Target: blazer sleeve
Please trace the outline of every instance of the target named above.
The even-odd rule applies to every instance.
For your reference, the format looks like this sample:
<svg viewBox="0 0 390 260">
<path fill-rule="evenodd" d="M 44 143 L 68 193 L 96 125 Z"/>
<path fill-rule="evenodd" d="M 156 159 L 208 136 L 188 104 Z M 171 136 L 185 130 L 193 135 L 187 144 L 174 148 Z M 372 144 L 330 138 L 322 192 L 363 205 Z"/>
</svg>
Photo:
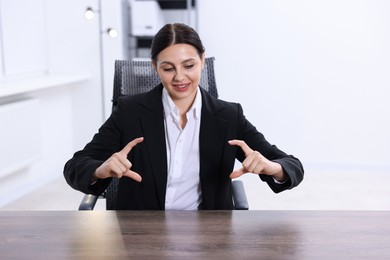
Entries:
<svg viewBox="0 0 390 260">
<path fill-rule="evenodd" d="M 241 105 L 237 103 L 238 109 L 237 111 L 238 115 L 238 132 L 239 138 L 247 143 L 251 149 L 258 151 L 269 160 L 279 163 L 282 167 L 284 172 L 289 176 L 288 180 L 282 184 L 278 184 L 271 176 L 260 174 L 259 177 L 268 184 L 271 189 L 276 193 L 295 187 L 303 180 L 304 172 L 303 166 L 299 160 L 292 155 L 289 155 L 275 146 L 270 144 L 260 132 L 245 118 Z M 242 150 L 238 148 L 237 153 L 237 159 L 242 161 L 246 158 Z"/>
<path fill-rule="evenodd" d="M 103 179 L 98 179 L 97 182 L 92 185 L 91 181 L 93 174 L 97 168 L 113 154 L 121 149 L 120 145 L 121 135 L 121 126 L 120 128 L 121 115 L 120 108 L 118 104 L 118 109 L 114 112 L 100 128 L 89 143 L 81 150 L 75 153 L 71 159 L 65 164 L 63 174 L 68 184 L 73 188 L 87 194 L 101 195 L 105 191 L 111 181 L 111 178 Z"/>
</svg>

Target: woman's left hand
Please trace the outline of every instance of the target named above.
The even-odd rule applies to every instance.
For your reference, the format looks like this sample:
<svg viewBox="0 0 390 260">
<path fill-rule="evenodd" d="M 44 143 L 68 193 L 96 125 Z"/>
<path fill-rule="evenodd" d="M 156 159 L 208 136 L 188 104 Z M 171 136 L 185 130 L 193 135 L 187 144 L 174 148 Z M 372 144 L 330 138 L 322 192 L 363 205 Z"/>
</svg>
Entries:
<svg viewBox="0 0 390 260">
<path fill-rule="evenodd" d="M 279 181 L 285 181 L 286 177 L 283 171 L 283 169 L 279 163 L 273 162 L 264 157 L 260 152 L 252 150 L 244 141 L 240 140 L 231 140 L 227 142 L 231 145 L 238 146 L 242 149 L 244 153 L 246 158 L 242 163 L 242 167 L 233 171 L 230 175 L 230 178 L 234 179 L 246 173 L 262 174 L 269 175 Z"/>
</svg>

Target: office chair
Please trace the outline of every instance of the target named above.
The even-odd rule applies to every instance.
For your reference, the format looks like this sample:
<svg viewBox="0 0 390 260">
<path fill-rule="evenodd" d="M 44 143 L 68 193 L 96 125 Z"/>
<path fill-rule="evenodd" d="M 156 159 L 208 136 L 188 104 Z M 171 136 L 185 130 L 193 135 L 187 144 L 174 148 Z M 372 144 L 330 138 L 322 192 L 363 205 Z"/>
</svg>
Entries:
<svg viewBox="0 0 390 260">
<path fill-rule="evenodd" d="M 114 82 L 113 97 L 112 101 L 113 105 L 112 110 L 115 111 L 118 99 L 120 96 L 133 95 L 149 91 L 161 82 L 159 77 L 154 69 L 150 60 L 116 60 L 115 63 Z M 111 210 L 115 209 L 115 202 L 117 194 L 117 190 L 119 179 L 113 178 L 109 186 L 101 196 L 90 195 L 90 194 L 85 195 L 79 207 L 79 210 L 93 210 L 94 207 L 99 197 L 106 198 L 106 209 Z M 207 91 L 213 96 L 218 98 L 214 69 L 214 57 L 205 58 L 205 64 L 199 85 Z M 232 198 L 234 206 L 236 210 L 248 210 L 248 204 L 244 188 L 242 181 L 236 180 L 232 182 Z"/>
</svg>

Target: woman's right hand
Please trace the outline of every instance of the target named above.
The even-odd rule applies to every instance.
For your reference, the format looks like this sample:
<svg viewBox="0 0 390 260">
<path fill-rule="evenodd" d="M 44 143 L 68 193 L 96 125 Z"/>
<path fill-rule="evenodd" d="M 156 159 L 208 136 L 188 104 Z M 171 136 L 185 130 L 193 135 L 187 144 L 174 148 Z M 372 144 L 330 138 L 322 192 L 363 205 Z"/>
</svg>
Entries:
<svg viewBox="0 0 390 260">
<path fill-rule="evenodd" d="M 116 178 L 120 178 L 124 176 L 131 178 L 138 182 L 142 182 L 142 177 L 137 173 L 131 170 L 132 164 L 127 158 L 129 152 L 138 144 L 144 141 L 144 137 L 140 137 L 135 139 L 130 142 L 119 152 L 115 153 L 100 166 L 96 170 L 94 174 L 94 178 L 101 179 L 112 177 Z"/>
</svg>

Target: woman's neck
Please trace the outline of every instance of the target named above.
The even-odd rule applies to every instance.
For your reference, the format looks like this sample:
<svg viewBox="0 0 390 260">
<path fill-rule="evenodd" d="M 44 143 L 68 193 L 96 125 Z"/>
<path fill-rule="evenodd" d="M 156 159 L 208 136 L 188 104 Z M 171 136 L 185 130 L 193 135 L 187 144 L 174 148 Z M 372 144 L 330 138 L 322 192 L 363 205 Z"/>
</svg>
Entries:
<svg viewBox="0 0 390 260">
<path fill-rule="evenodd" d="M 180 116 L 184 115 L 189 111 L 193 104 L 196 98 L 197 91 L 196 93 L 195 91 L 194 95 L 189 96 L 183 99 L 179 99 L 173 100 L 174 103 L 177 108 L 178 108 Z"/>
<path fill-rule="evenodd" d="M 192 107 L 196 97 L 196 91 L 194 96 L 190 96 L 184 99 L 175 100 L 173 101 L 179 112 L 180 120 L 180 124 L 183 130 L 187 122 L 187 118 L 186 114 L 190 109 Z"/>
</svg>

